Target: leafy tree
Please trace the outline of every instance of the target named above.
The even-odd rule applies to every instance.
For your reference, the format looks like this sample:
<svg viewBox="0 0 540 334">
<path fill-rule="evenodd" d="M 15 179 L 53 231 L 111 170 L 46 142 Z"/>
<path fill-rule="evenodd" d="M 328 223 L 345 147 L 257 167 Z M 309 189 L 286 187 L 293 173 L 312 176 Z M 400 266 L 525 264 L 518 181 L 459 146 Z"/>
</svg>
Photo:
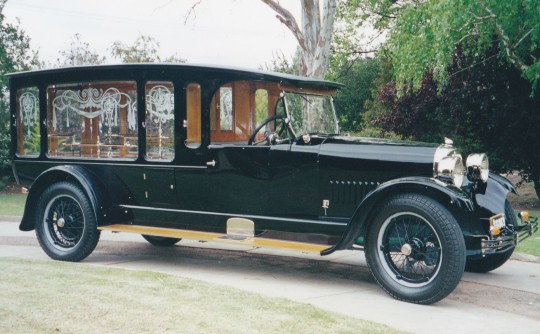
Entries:
<svg viewBox="0 0 540 334">
<path fill-rule="evenodd" d="M 505 172 L 511 170 L 519 170 L 526 179 L 534 181 L 537 194 L 540 193 L 540 134 L 535 128 L 540 122 L 540 114 L 537 109 L 540 104 L 540 95 L 538 90 L 534 96 L 530 96 L 530 82 L 522 77 L 522 73 L 513 65 L 496 59 L 500 48 L 495 44 L 481 57 L 467 56 L 458 46 L 452 55 L 453 62 L 448 68 L 446 84 L 437 84 L 432 72 L 425 73 L 417 91 L 410 88 L 399 94 L 395 82 L 389 82 L 380 92 L 378 99 L 389 111 L 381 114 L 373 123 L 381 127 L 382 131 L 393 131 L 415 140 L 441 142 L 443 136 L 452 138 L 462 150 L 463 154 L 482 151 L 488 152 L 491 169 L 497 172 Z"/>
<path fill-rule="evenodd" d="M 373 54 L 379 50 L 390 27 L 390 24 L 396 16 L 401 6 L 401 0 L 340 0 L 337 7 L 336 18 L 337 24 L 335 25 L 333 51 L 331 55 L 333 62 L 341 63 L 344 61 Z"/>
<path fill-rule="evenodd" d="M 3 12 L 7 0 L 0 0 L 0 173 L 6 173 L 7 169 L 11 163 L 9 157 L 9 145 L 10 141 L 9 130 L 9 114 L 8 83 L 5 74 L 18 71 L 29 70 L 33 65 L 37 65 L 37 53 L 30 50 L 30 39 L 20 27 L 16 24 L 11 24 L 6 22 Z"/>
<path fill-rule="evenodd" d="M 343 83 L 346 86 L 339 90 L 335 98 L 335 104 L 341 128 L 343 131 L 360 132 L 364 129 L 362 118 L 366 110 L 364 106 L 366 101 L 370 99 L 372 94 L 371 89 L 375 80 L 379 74 L 379 63 L 376 59 L 370 58 L 358 58 L 347 63 L 347 66 L 342 66 L 336 71 L 330 74 L 330 79 Z"/>
<path fill-rule="evenodd" d="M 492 48 L 494 35 L 498 43 L 498 57 L 512 66 L 535 87 L 540 76 L 540 6 L 537 0 L 427 0 L 403 3 L 392 25 L 388 43 L 392 53 L 396 80 L 399 88 L 412 82 L 416 89 L 420 86 L 422 78 L 427 69 L 432 70 L 436 81 L 445 82 L 451 73 L 447 70 L 451 66 L 454 47 L 459 44 L 467 57 L 484 54 Z"/>
<path fill-rule="evenodd" d="M 70 45 L 70 49 L 66 51 L 60 51 L 59 53 L 61 57 L 57 59 L 58 65 L 75 66 L 86 65 L 101 64 L 105 62 L 106 58 L 100 55 L 94 51 L 90 49 L 89 43 L 82 41 L 80 33 L 76 33 L 72 38 Z"/>
<path fill-rule="evenodd" d="M 186 60 L 175 55 L 173 55 L 163 59 L 159 56 L 160 43 L 154 38 L 149 36 L 141 35 L 135 40 L 134 45 L 127 45 L 120 41 L 115 41 L 111 48 L 111 53 L 113 57 L 118 58 L 124 63 L 163 62 L 181 63 L 186 62 Z"/>
</svg>

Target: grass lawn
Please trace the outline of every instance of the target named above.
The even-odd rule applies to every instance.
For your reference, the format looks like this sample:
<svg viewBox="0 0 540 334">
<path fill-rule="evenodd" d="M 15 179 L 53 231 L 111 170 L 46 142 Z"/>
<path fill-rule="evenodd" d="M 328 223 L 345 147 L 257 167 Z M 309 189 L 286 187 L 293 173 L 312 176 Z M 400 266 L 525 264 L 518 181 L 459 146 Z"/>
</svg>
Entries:
<svg viewBox="0 0 540 334">
<path fill-rule="evenodd" d="M 536 232 L 533 236 L 528 238 L 517 246 L 516 251 L 520 253 L 528 254 L 540 257 L 540 232 Z M 540 219 L 540 211 L 529 211 L 530 217 L 536 217 Z"/>
<path fill-rule="evenodd" d="M 27 195 L 25 194 L 0 194 L 0 216 L 22 216 Z"/>
<path fill-rule="evenodd" d="M 280 298 L 271 298 L 227 287 L 222 287 L 180 277 L 159 273 L 100 267 L 86 264 L 49 261 L 36 261 L 6 258 L 0 258 L 0 279 L 2 291 L 0 298 L 0 333 L 82 333 L 86 332 L 103 333 L 115 332 L 130 333 L 153 332 L 212 333 L 402 333 L 387 326 L 318 309 L 312 306 Z"/>
</svg>

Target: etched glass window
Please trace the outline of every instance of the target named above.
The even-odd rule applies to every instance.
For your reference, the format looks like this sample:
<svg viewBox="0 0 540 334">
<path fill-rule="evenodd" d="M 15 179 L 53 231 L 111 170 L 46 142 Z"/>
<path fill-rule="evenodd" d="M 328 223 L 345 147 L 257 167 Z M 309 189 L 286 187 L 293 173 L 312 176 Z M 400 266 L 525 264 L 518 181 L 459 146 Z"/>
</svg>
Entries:
<svg viewBox="0 0 540 334">
<path fill-rule="evenodd" d="M 47 127 L 48 153 L 49 157 L 62 158 L 124 159 L 135 160 L 138 155 L 137 96 L 136 83 L 132 81 L 118 81 L 112 82 L 81 83 L 49 86 L 47 90 L 48 116 L 49 127 Z"/>
<path fill-rule="evenodd" d="M 220 87 L 220 105 L 219 103 L 220 109 L 220 130 L 226 130 L 228 131 L 233 130 L 233 91 L 232 87 Z"/>
<path fill-rule="evenodd" d="M 35 157 L 39 156 L 40 150 L 40 143 L 41 139 L 40 130 L 40 123 L 39 116 L 40 112 L 39 105 L 39 91 L 37 87 L 20 88 L 17 92 L 16 113 L 17 135 L 17 155 L 23 157 Z"/>
<path fill-rule="evenodd" d="M 174 128 L 174 88 L 172 82 L 149 82 L 145 85 L 146 111 L 145 121 L 146 131 L 146 160 L 152 160 L 173 161 L 175 154 L 174 139 L 175 135 Z"/>
</svg>

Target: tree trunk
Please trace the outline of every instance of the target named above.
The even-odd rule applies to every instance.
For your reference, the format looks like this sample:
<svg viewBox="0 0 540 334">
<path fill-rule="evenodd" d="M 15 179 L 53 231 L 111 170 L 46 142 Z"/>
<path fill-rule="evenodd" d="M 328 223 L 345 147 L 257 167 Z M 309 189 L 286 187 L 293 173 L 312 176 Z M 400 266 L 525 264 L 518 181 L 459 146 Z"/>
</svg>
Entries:
<svg viewBox="0 0 540 334">
<path fill-rule="evenodd" d="M 336 10 L 336 0 L 323 0 L 322 13 L 320 6 L 320 0 L 302 0 L 301 4 L 302 8 L 301 25 L 299 25 L 293 15 L 275 0 L 261 0 L 277 13 L 277 17 L 283 24 L 289 28 L 297 40 L 299 45 L 300 55 L 300 75 L 314 78 L 323 79 L 328 67 Z"/>
</svg>

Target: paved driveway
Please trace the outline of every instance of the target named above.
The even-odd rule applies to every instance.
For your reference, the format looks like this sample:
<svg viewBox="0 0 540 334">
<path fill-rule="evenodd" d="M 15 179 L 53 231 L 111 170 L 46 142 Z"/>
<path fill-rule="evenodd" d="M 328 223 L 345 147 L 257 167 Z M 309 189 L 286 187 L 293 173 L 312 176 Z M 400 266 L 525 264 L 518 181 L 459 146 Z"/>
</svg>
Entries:
<svg viewBox="0 0 540 334">
<path fill-rule="evenodd" d="M 432 306 L 416 305 L 397 301 L 385 294 L 372 279 L 361 251 L 343 251 L 324 257 L 296 252 L 254 249 L 242 246 L 228 246 L 224 248 L 223 244 L 202 243 L 191 241 L 181 241 L 176 247 L 164 249 L 151 246 L 138 235 L 116 234 L 104 232 L 95 252 L 83 262 L 91 265 L 110 266 L 138 270 L 151 270 L 233 287 L 274 297 L 284 297 L 350 316 L 382 323 L 400 329 L 418 333 L 540 333 L 540 264 L 513 260 L 489 274 L 476 274 L 466 273 L 456 290 L 444 300 Z M 8 256 L 47 260 L 48 258 L 40 248 L 33 233 L 18 231 L 16 222 L 0 222 L 0 256 Z"/>
</svg>

